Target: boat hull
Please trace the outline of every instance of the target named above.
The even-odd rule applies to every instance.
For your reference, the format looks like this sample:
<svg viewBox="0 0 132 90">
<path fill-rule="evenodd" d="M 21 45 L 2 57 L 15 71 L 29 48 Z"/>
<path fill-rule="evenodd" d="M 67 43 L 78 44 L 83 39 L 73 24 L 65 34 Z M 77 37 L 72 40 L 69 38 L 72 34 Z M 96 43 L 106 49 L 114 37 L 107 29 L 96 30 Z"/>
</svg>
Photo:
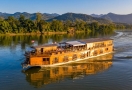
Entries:
<svg viewBox="0 0 132 90">
<path fill-rule="evenodd" d="M 52 64 L 50 65 L 27 65 L 26 67 L 30 68 L 31 67 L 39 67 L 37 66 L 42 67 L 55 67 L 61 65 L 73 63 L 84 60 L 88 60 L 89 59 L 98 57 L 103 56 L 108 54 L 112 54 L 114 52 L 108 52 L 110 53 L 105 53 L 94 56 L 92 56 L 81 59 L 80 58 L 72 61 L 65 62 Z"/>
</svg>

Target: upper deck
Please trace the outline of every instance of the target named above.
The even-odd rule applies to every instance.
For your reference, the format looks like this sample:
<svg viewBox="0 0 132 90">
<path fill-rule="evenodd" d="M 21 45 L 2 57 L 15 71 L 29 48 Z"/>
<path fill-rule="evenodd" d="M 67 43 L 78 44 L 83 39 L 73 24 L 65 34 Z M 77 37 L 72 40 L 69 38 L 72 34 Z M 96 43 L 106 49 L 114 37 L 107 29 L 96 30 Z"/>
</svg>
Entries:
<svg viewBox="0 0 132 90">
<path fill-rule="evenodd" d="M 113 41 L 112 43 L 113 40 L 109 38 L 93 38 L 91 39 L 86 39 L 75 41 L 71 41 L 63 42 L 56 44 L 51 44 L 38 46 L 34 46 L 31 48 L 34 48 L 34 51 L 31 51 L 29 55 L 28 53 L 28 56 L 49 56 L 57 54 L 60 54 L 68 52 L 73 52 L 89 50 L 100 48 L 109 46 L 113 45 Z"/>
</svg>

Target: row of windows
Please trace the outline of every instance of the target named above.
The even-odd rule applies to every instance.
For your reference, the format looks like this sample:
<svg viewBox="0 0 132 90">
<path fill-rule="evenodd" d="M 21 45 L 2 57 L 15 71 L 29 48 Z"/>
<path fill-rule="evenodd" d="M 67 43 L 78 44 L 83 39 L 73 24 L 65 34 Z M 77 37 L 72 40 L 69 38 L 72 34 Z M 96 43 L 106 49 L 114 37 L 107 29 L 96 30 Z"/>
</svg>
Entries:
<svg viewBox="0 0 132 90">
<path fill-rule="evenodd" d="M 90 56 L 90 52 L 87 52 L 86 56 L 85 54 L 81 54 L 80 57 L 81 58 L 85 58 L 87 55 L 87 57 Z M 76 60 L 77 59 L 77 55 L 75 53 L 72 57 L 72 60 Z M 65 62 L 69 60 L 68 56 L 64 56 L 63 61 Z M 53 61 L 55 63 L 57 63 L 59 59 L 57 58 L 59 57 L 55 57 Z M 49 61 L 51 59 L 47 58 L 43 58 L 43 61 Z M 103 50 L 100 50 L 100 53 L 103 53 Z M 94 54 L 97 55 L 97 51 L 95 51 Z M 107 51 L 108 51 L 108 48 L 104 49 Z"/>
<path fill-rule="evenodd" d="M 43 58 L 43 61 L 49 61 L 51 59 L 47 58 Z"/>
</svg>

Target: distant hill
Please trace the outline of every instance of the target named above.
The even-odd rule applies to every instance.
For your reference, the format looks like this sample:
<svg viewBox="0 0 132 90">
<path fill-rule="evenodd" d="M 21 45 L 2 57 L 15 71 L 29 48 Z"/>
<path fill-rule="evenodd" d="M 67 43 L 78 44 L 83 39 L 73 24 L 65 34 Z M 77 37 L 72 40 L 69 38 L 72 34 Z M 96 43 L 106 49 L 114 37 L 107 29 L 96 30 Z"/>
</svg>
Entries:
<svg viewBox="0 0 132 90">
<path fill-rule="evenodd" d="M 132 24 L 132 14 L 122 15 L 120 15 L 112 13 L 109 13 L 100 17 L 108 20 L 112 20 L 110 21 L 115 22 L 125 23 Z"/>
<path fill-rule="evenodd" d="M 70 13 L 67 13 L 60 15 L 56 13 L 48 14 L 50 13 L 41 13 L 42 15 L 42 19 L 44 20 L 51 21 L 55 19 L 58 20 L 66 21 L 67 20 L 75 21 L 76 20 L 81 20 L 89 22 L 98 22 L 104 24 L 108 24 L 112 22 L 123 23 L 132 24 L 132 14 L 122 15 L 112 13 L 104 14 L 106 15 L 102 14 L 99 15 L 95 14 L 88 15 L 86 14 Z M 0 17 L 2 17 L 6 19 L 7 18 L 10 16 L 12 16 L 18 19 L 20 16 L 20 15 L 24 15 L 26 19 L 28 19 L 35 20 L 36 18 L 36 13 L 30 13 L 24 12 L 20 13 L 22 12 L 17 12 L 13 14 L 8 13 L 4 13 L 0 12 Z"/>
<path fill-rule="evenodd" d="M 31 13 L 33 14 L 25 12 L 21 13 L 22 12 L 17 12 L 13 14 L 5 13 L 0 12 L 0 17 L 2 17 L 6 19 L 7 18 L 10 16 L 12 16 L 16 18 L 19 18 L 21 16 L 19 15 L 24 15 L 26 19 L 28 19 L 35 20 L 36 18 L 36 13 Z M 43 20 L 47 20 L 53 18 L 57 16 L 59 16 L 59 14 L 53 13 L 54 14 L 42 13 L 42 18 Z"/>
<path fill-rule="evenodd" d="M 71 20 L 72 21 L 81 20 L 89 22 L 93 22 L 106 23 L 104 24 L 112 23 L 110 21 L 105 19 L 93 17 L 89 15 L 83 14 L 70 13 L 66 13 L 64 14 L 63 14 L 48 20 L 48 21 L 57 20 L 63 20 L 61 21 Z"/>
<path fill-rule="evenodd" d="M 104 15 L 105 14 L 99 14 L 101 15 L 95 14 L 91 14 L 92 17 L 98 17 L 98 18 Z"/>
</svg>

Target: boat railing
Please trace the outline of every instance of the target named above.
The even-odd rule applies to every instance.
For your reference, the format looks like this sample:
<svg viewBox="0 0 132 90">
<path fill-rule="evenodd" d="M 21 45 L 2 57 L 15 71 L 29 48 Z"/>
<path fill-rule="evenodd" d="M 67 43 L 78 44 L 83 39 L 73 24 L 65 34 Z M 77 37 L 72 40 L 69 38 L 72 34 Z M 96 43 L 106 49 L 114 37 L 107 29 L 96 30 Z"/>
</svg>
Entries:
<svg viewBox="0 0 132 90">
<path fill-rule="evenodd" d="M 27 56 L 32 57 L 37 56 L 35 57 L 47 56 L 61 54 L 65 53 L 76 52 L 80 51 L 89 50 L 85 48 L 78 48 L 70 49 L 72 48 L 69 48 L 65 49 L 61 49 L 51 50 L 43 52 L 30 52 L 26 53 L 25 57 L 26 56 L 29 57 Z"/>
<path fill-rule="evenodd" d="M 39 52 L 41 53 L 30 53 L 29 56 L 32 57 L 36 56 L 37 57 L 45 56 L 49 56 L 49 54 L 47 53 L 43 53 Z"/>
</svg>

